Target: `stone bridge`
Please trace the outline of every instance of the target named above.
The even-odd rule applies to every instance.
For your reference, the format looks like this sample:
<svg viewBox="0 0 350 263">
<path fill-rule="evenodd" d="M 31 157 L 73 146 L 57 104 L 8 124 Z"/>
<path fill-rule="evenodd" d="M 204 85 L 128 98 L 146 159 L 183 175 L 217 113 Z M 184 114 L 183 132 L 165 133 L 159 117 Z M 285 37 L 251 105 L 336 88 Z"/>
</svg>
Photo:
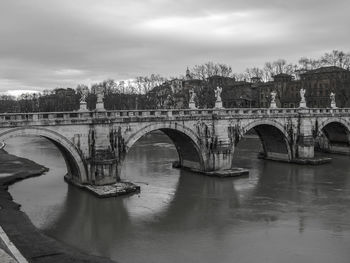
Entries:
<svg viewBox="0 0 350 263">
<path fill-rule="evenodd" d="M 148 133 L 157 130 L 164 132 L 173 142 L 179 154 L 179 163 L 181 167 L 200 172 L 213 172 L 232 168 L 232 160 L 236 145 L 249 130 L 254 129 L 259 136 L 263 146 L 263 158 L 291 162 L 302 160 L 314 160 L 314 148 L 316 144 L 324 150 L 339 153 L 350 153 L 349 138 L 350 124 L 350 109 L 345 108 L 337 109 L 241 109 L 223 109 L 145 110 L 111 111 L 98 110 L 94 111 L 82 110 L 73 112 L 27 113 L 0 114 L 0 144 L 9 138 L 17 136 L 38 136 L 46 138 L 56 145 L 66 161 L 69 179 L 82 184 L 101 185 L 114 183 L 119 180 L 124 160 L 133 144 Z"/>
</svg>

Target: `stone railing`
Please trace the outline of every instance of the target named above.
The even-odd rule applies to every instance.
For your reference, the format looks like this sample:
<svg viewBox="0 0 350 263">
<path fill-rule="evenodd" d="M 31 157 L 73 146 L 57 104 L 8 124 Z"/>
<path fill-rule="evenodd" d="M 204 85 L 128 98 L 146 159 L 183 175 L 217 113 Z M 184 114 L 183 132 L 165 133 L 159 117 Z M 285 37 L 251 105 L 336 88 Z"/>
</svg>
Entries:
<svg viewBox="0 0 350 263">
<path fill-rule="evenodd" d="M 27 113 L 4 113 L 0 114 L 0 123 L 13 122 L 35 122 L 50 121 L 54 120 L 59 121 L 75 121 L 99 118 L 108 118 L 112 119 L 127 118 L 167 118 L 196 117 L 206 117 L 214 115 L 224 117 L 230 117 L 237 116 L 246 117 L 278 115 L 279 116 L 291 116 L 299 114 L 299 113 L 304 114 L 331 115 L 338 114 L 350 115 L 350 108 L 338 108 L 334 109 L 330 108 L 308 108 L 304 109 L 300 108 L 277 108 L 273 109 L 267 108 L 223 108 L 221 109 L 167 109 L 145 110 L 125 110 L 103 111 L 84 111 L 62 112 L 49 112 Z"/>
</svg>

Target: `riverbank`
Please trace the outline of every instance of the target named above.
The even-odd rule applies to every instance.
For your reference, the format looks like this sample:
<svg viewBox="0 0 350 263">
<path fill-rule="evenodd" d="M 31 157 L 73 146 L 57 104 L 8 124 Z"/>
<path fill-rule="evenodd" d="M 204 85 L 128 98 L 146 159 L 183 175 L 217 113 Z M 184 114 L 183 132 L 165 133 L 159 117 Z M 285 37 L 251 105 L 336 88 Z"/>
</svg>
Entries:
<svg viewBox="0 0 350 263">
<path fill-rule="evenodd" d="M 66 262 L 86 262 L 109 263 L 116 262 L 105 258 L 85 254 L 67 246 L 41 233 L 32 223 L 26 214 L 20 210 L 20 205 L 14 202 L 8 191 L 8 186 L 16 182 L 30 177 L 39 176 L 46 172 L 47 168 L 29 160 L 8 154 L 6 151 L 0 149 L 0 225 L 6 233 L 9 238 L 15 245 L 26 259 L 30 262 Z"/>
</svg>

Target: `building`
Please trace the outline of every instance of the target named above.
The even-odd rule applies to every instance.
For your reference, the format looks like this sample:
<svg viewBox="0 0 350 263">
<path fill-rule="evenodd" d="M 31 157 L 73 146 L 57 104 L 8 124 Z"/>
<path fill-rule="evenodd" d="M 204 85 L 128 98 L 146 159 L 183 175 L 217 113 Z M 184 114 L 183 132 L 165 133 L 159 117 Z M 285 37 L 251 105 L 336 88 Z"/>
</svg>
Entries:
<svg viewBox="0 0 350 263">
<path fill-rule="evenodd" d="M 180 92 L 183 88 L 183 80 L 181 79 L 176 79 L 178 78 L 174 79 L 173 79 L 167 82 L 166 84 L 170 86 L 172 92 L 175 93 Z"/>
<path fill-rule="evenodd" d="M 336 102 L 338 107 L 350 107 L 350 71 L 339 67 L 332 66 L 330 67 L 323 67 L 313 70 L 311 70 L 300 73 L 300 79 L 294 80 L 293 76 L 286 74 L 280 74 L 273 76 L 273 81 L 265 82 L 259 82 L 255 84 L 259 89 L 259 102 L 260 107 L 269 107 L 270 103 L 271 91 L 277 91 L 276 102 L 278 107 L 287 108 L 299 107 L 300 97 L 300 89 L 303 88 L 306 90 L 305 96 L 308 108 L 330 108 L 330 93 L 333 92 L 336 94 Z"/>
<path fill-rule="evenodd" d="M 236 81 L 231 84 L 222 86 L 223 90 L 221 95 L 222 95 L 223 106 L 226 108 L 254 108 L 259 106 L 259 91 L 257 87 L 251 83 L 246 81 Z"/>
<path fill-rule="evenodd" d="M 294 81 L 294 77 L 290 75 L 281 73 L 283 74 L 278 74 L 274 76 L 273 77 L 273 87 L 276 92 L 277 92 L 277 96 L 279 105 L 278 104 L 279 107 L 288 108 L 294 108 L 299 106 L 300 98 L 300 81 Z"/>
<path fill-rule="evenodd" d="M 226 77 L 217 75 L 213 75 L 215 76 L 212 76 L 207 79 L 209 86 L 214 87 L 220 86 L 221 87 L 227 86 L 234 85 L 235 81 L 236 81 L 234 77 Z"/>
<path fill-rule="evenodd" d="M 268 108 L 270 105 L 271 97 L 271 93 L 274 89 L 274 87 L 273 82 L 269 81 L 271 82 L 264 82 L 258 83 L 254 86 L 256 86 L 258 90 L 258 95 L 259 107 L 264 108 Z M 278 95 L 277 97 L 277 106 L 280 106 L 280 104 L 278 101 Z"/>
<path fill-rule="evenodd" d="M 323 108 L 330 107 L 330 93 L 332 92 L 336 94 L 336 103 L 338 107 L 350 107 L 350 71 L 339 67 L 331 66 L 329 67 L 323 67 L 300 74 L 301 87 L 305 89 L 306 91 L 305 95 L 307 104 L 308 107 L 317 108 Z"/>
</svg>

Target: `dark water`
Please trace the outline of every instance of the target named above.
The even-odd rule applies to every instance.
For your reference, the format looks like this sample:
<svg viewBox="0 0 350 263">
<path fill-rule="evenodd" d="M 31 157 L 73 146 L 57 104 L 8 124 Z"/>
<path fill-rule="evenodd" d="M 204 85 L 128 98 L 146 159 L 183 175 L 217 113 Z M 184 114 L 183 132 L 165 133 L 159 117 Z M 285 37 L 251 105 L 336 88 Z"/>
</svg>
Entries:
<svg viewBox="0 0 350 263">
<path fill-rule="evenodd" d="M 11 187 L 10 191 L 16 201 L 22 204 L 22 208 L 30 217 L 35 225 L 47 234 L 55 238 L 89 253 L 109 257 L 123 263 L 152 262 L 279 262 L 350 262 L 350 158 L 345 156 L 334 156 L 333 163 L 316 167 L 292 165 L 256 159 L 259 141 L 250 138 L 239 145 L 235 161 L 237 166 L 250 168 L 250 177 L 231 179 L 222 179 L 207 177 L 170 168 L 172 161 L 178 158 L 173 146 L 165 137 L 154 135 L 141 139 L 130 152 L 124 170 L 124 177 L 141 185 L 142 189 L 141 194 L 122 198 L 100 199 L 66 184 L 63 179 L 66 170 L 64 162 L 59 153 L 51 143 L 33 138 L 19 138 L 11 140 L 7 149 L 11 153 L 29 158 L 52 169 L 43 176 L 26 180 Z"/>
</svg>

